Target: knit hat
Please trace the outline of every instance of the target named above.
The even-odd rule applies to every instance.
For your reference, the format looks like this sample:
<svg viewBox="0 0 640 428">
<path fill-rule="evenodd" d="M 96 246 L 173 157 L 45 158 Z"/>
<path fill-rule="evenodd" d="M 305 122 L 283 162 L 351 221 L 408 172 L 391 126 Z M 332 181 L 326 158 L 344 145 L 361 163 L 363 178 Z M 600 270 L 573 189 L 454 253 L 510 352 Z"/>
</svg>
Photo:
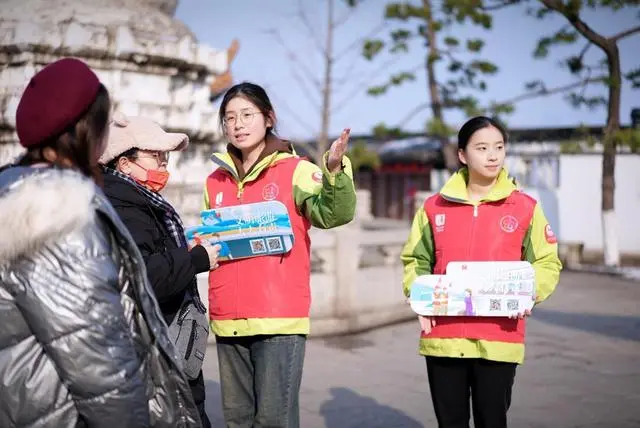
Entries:
<svg viewBox="0 0 640 428">
<path fill-rule="evenodd" d="M 109 129 L 109 136 L 107 146 L 99 161 L 102 164 L 106 164 L 116 158 L 123 153 L 133 148 L 144 150 L 166 152 L 183 150 L 188 146 L 189 140 L 188 135 L 181 133 L 166 133 L 157 123 L 150 119 L 138 116 L 128 117 L 120 112 L 114 112 Z"/>
<path fill-rule="evenodd" d="M 56 136 L 75 123 L 91 105 L 95 101 L 100 85 L 100 81 L 94 72 L 83 62 L 74 58 L 64 58 L 46 66 L 33 76 L 25 88 L 16 111 L 16 130 L 21 145 L 27 148 L 36 146 L 48 139 Z"/>
</svg>

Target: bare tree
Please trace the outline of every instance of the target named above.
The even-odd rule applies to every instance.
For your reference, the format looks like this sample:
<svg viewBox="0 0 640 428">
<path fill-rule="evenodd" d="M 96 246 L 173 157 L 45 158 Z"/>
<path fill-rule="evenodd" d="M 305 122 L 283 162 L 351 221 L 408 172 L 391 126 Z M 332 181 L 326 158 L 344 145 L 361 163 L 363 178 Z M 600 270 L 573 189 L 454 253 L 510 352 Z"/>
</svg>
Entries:
<svg viewBox="0 0 640 428">
<path fill-rule="evenodd" d="M 278 29 L 271 29 L 267 31 L 285 52 L 291 67 L 291 75 L 310 104 L 318 111 L 320 120 L 319 129 L 310 124 L 285 103 L 278 103 L 308 131 L 317 137 L 317 145 L 315 149 L 310 150 L 316 163 L 320 164 L 323 154 L 329 149 L 329 135 L 332 115 L 350 103 L 358 93 L 365 92 L 367 83 L 373 80 L 373 75 L 357 76 L 357 69 L 353 67 L 353 58 L 358 56 L 350 54 L 359 49 L 365 37 L 372 37 L 386 26 L 383 22 L 376 26 L 365 36 L 348 43 L 341 49 L 335 42 L 336 31 L 346 23 L 356 12 L 355 2 L 347 0 L 348 7 L 341 15 L 336 12 L 336 0 L 324 0 L 326 7 L 323 38 L 313 25 L 308 12 L 309 3 L 299 0 L 296 18 L 302 25 L 305 31 L 304 37 L 312 44 L 313 49 L 310 53 L 321 56 L 322 70 L 316 70 L 309 63 L 308 58 L 303 58 L 291 48 L 289 44 L 283 39 Z M 346 67 L 347 73 L 343 76 L 336 76 L 337 65 L 351 59 L 351 61 Z M 345 93 L 341 99 L 336 96 L 339 85 L 340 93 Z"/>
</svg>

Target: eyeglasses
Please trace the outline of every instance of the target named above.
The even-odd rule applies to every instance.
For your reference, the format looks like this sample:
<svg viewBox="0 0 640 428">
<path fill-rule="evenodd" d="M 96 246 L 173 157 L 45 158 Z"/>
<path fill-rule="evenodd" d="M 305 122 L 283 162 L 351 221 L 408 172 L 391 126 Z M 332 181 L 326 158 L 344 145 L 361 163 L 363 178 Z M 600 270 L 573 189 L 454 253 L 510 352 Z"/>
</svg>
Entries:
<svg viewBox="0 0 640 428">
<path fill-rule="evenodd" d="M 169 152 L 150 152 L 152 153 L 148 153 L 148 157 L 143 154 L 138 153 L 137 157 L 140 158 L 152 158 L 157 160 L 158 164 L 161 164 L 168 163 L 169 159 Z"/>
<path fill-rule="evenodd" d="M 248 126 L 252 124 L 254 119 L 255 115 L 262 114 L 261 112 L 242 112 L 239 116 L 231 115 L 226 115 L 223 119 L 223 125 L 227 127 L 231 127 L 235 126 L 238 119 L 242 125 Z"/>
</svg>

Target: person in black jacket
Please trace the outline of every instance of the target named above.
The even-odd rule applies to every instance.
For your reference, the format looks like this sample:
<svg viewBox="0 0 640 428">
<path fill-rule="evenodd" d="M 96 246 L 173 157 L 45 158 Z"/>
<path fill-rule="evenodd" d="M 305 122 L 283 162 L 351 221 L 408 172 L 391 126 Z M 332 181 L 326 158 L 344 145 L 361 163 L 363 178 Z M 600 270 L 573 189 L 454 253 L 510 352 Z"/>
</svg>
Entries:
<svg viewBox="0 0 640 428">
<path fill-rule="evenodd" d="M 167 133 L 156 123 L 143 117 L 127 117 L 116 111 L 112 119 L 107 147 L 100 160 L 104 171 L 104 191 L 131 234 L 145 260 L 149 279 L 154 289 L 161 310 L 166 322 L 170 326 L 180 311 L 186 298 L 190 298 L 205 311 L 197 291 L 196 274 L 216 269 L 219 246 L 212 246 L 207 243 L 188 249 L 181 220 L 175 210 L 158 192 L 166 185 L 169 175 L 166 169 L 169 152 L 184 149 L 188 143 L 187 134 Z M 193 396 L 205 428 L 212 426 L 205 412 L 205 389 L 202 371 L 199 367 L 198 374 L 189 380 Z"/>
</svg>

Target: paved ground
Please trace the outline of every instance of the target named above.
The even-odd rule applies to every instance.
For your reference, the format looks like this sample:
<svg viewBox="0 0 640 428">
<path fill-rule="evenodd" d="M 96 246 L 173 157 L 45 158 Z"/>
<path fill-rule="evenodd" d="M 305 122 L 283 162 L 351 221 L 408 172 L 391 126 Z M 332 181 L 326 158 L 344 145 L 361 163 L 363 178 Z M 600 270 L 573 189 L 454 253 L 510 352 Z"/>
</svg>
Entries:
<svg viewBox="0 0 640 428">
<path fill-rule="evenodd" d="M 548 302 L 536 309 L 528 327 L 527 360 L 518 370 L 509 425 L 517 428 L 558 427 L 608 427 L 615 428 L 640 427 L 640 283 L 599 275 L 564 273 L 557 291 Z M 302 428 L 329 427 L 389 428 L 394 427 L 436 427 L 429 394 L 424 360 L 417 355 L 417 321 L 388 327 L 356 336 L 325 339 L 312 339 L 308 343 L 301 397 Z M 205 375 L 207 379 L 208 409 L 215 426 L 223 426 L 221 411 L 215 347 L 210 347 L 205 366 Z"/>
</svg>

